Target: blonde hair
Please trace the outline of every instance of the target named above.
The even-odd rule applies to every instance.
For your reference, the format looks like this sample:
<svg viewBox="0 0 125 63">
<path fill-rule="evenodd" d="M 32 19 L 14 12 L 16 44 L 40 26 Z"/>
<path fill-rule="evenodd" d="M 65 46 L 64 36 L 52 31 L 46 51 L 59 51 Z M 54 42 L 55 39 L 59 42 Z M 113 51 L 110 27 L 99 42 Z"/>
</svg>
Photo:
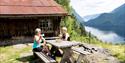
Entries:
<svg viewBox="0 0 125 63">
<path fill-rule="evenodd" d="M 62 27 L 62 31 L 63 30 L 67 32 L 67 28 L 66 27 Z"/>
<path fill-rule="evenodd" d="M 35 34 L 36 34 L 42 31 L 41 30 L 40 28 L 36 28 L 35 30 Z"/>
</svg>

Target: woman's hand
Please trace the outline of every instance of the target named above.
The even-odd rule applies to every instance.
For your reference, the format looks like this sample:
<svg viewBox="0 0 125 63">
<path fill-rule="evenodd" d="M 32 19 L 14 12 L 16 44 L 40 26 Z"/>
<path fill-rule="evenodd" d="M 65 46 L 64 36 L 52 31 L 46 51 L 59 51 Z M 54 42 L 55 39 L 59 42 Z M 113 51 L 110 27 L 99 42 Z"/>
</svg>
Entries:
<svg viewBox="0 0 125 63">
<path fill-rule="evenodd" d="M 46 40 L 43 38 L 44 43 L 42 44 L 46 45 Z"/>
<path fill-rule="evenodd" d="M 43 43 L 40 45 L 45 46 L 47 45 Z"/>
<path fill-rule="evenodd" d="M 35 39 L 39 45 L 42 39 L 42 36 L 39 36 L 35 35 L 34 37 L 34 41 Z"/>
<path fill-rule="evenodd" d="M 40 45 L 45 46 L 46 46 L 46 40 L 42 37 L 41 41 L 42 39 L 43 41 L 44 42 Z"/>
</svg>

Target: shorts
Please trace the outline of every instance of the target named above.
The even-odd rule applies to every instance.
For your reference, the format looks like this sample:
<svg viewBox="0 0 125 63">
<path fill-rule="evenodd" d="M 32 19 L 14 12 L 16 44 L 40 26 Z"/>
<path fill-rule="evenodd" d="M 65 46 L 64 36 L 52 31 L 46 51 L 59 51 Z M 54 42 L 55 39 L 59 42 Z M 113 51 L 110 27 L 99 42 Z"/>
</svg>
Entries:
<svg viewBox="0 0 125 63">
<path fill-rule="evenodd" d="M 42 52 L 43 47 L 42 49 L 42 47 L 37 47 L 39 48 L 34 48 L 33 51 L 36 52 Z"/>
</svg>

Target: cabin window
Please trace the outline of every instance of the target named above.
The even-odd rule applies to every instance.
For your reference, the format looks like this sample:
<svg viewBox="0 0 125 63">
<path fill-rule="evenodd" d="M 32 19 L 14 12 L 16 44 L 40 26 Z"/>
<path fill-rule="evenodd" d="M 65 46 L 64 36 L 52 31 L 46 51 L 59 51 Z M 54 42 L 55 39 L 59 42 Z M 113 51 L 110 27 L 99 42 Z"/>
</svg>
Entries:
<svg viewBox="0 0 125 63">
<path fill-rule="evenodd" d="M 50 33 L 53 32 L 53 25 L 51 20 L 49 19 L 42 19 L 40 20 L 39 21 L 39 28 L 41 28 L 42 32 L 46 33 Z"/>
</svg>

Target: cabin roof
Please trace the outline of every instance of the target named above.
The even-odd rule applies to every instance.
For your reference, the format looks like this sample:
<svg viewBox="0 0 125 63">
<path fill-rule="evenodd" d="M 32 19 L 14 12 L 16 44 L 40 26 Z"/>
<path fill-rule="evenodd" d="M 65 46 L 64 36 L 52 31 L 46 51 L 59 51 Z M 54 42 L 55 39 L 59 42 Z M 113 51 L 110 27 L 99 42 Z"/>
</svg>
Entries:
<svg viewBox="0 0 125 63">
<path fill-rule="evenodd" d="M 58 4 L 53 0 L 0 0 L 0 15 L 31 15 L 29 14 L 34 15 L 59 15 L 57 14 L 62 15 L 66 15 L 67 13 L 62 7 L 62 6 Z"/>
</svg>

